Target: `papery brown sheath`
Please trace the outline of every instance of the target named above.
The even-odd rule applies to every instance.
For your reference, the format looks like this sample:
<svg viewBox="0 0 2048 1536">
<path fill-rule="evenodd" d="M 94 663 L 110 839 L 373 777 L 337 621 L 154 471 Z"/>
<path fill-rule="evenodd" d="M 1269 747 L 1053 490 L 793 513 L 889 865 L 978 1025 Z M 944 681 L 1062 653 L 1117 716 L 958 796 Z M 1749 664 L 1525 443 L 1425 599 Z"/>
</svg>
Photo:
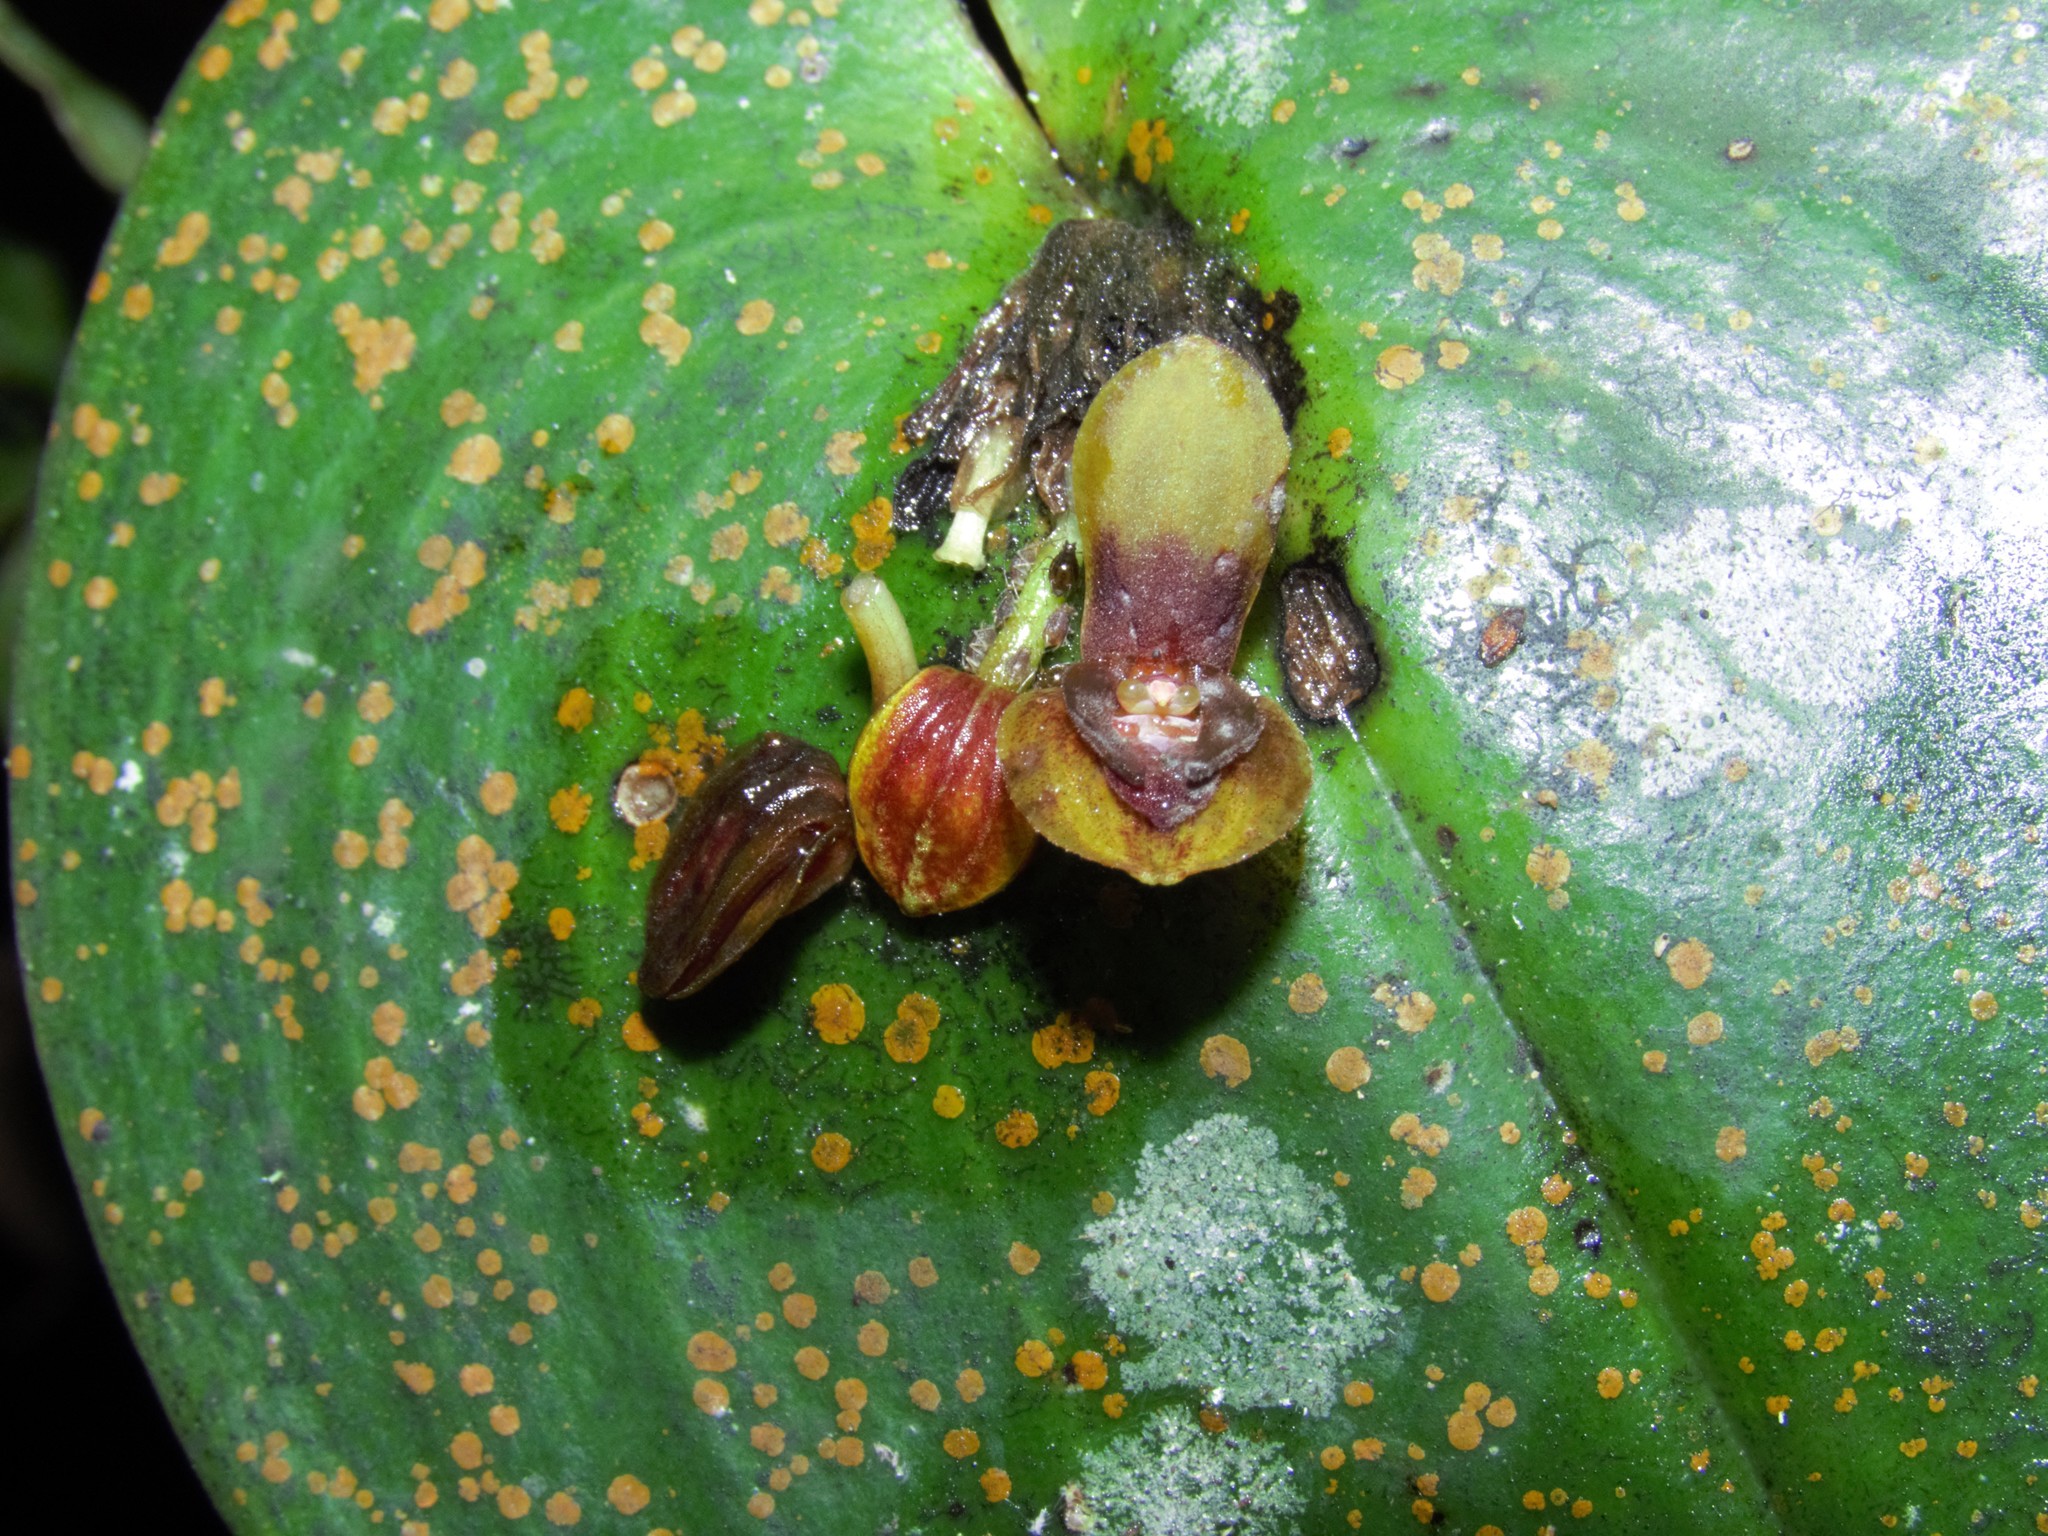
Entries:
<svg viewBox="0 0 2048 1536">
<path fill-rule="evenodd" d="M 683 806 L 650 892 L 644 953 L 639 970 L 640 989 L 650 997 L 683 998 L 702 988 L 749 949 L 773 923 L 808 904 L 847 877 L 855 856 L 854 830 L 845 781 L 831 756 L 794 738 L 769 731 L 729 757 Z"/>
</svg>

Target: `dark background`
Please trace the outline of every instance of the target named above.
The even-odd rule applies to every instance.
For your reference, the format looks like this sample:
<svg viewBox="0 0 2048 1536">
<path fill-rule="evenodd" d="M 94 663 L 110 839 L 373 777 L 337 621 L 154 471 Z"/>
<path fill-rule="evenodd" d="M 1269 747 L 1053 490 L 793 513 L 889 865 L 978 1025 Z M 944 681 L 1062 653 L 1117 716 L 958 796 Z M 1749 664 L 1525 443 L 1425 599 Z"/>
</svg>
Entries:
<svg viewBox="0 0 2048 1536">
<path fill-rule="evenodd" d="M 126 1528 L 143 1521 L 163 1536 L 225 1532 L 158 1403 L 98 1263 L 36 1063 L 16 966 L 0 965 L 0 1381 L 14 1404 L 0 1454 L 8 1485 L 0 1523 L 21 1532 Z M 0 72 L 0 141 L 6 156 L 0 187 L 0 240 L 42 250 L 61 266 L 74 316 L 117 203 L 79 167 L 34 92 Z M 13 0 L 15 10 L 76 63 L 122 94 L 152 120 L 218 8 L 219 0 Z M 13 953 L 12 903 L 0 903 L 6 953 Z"/>
</svg>

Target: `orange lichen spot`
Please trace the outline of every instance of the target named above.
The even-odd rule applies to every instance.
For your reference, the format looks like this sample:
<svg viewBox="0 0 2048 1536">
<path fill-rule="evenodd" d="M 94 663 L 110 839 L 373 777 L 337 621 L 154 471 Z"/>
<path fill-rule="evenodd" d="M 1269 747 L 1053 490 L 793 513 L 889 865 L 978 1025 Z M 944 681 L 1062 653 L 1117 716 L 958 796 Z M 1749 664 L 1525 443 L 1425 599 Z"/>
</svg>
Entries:
<svg viewBox="0 0 2048 1536">
<path fill-rule="evenodd" d="M 1068 1378 L 1075 1386 L 1088 1391 L 1100 1390 L 1107 1382 L 1107 1365 L 1103 1356 L 1098 1352 L 1091 1350 L 1082 1350 L 1074 1353 L 1070 1358 L 1066 1369 Z"/>
<path fill-rule="evenodd" d="M 394 1372 L 405 1386 L 416 1395 L 423 1395 L 432 1390 L 437 1377 L 431 1367 L 423 1363 L 399 1361 L 393 1361 Z"/>
<path fill-rule="evenodd" d="M 569 689 L 562 697 L 557 707 L 556 716 L 557 723 L 567 729 L 579 732 L 589 725 L 594 717 L 594 698 L 588 690 L 579 685 Z"/>
<path fill-rule="evenodd" d="M 1448 1302 L 1457 1292 L 1462 1282 L 1462 1277 L 1455 1266 L 1437 1261 L 1433 1261 L 1423 1268 L 1420 1277 L 1421 1288 L 1426 1298 L 1433 1302 Z"/>
<path fill-rule="evenodd" d="M 1468 1407 L 1461 1407 L 1447 1419 L 1447 1437 L 1453 1448 L 1462 1451 L 1470 1451 L 1478 1448 L 1483 1439 L 1484 1427 L 1478 1414 Z"/>
<path fill-rule="evenodd" d="M 830 1369 L 829 1357 L 824 1351 L 814 1346 L 807 1345 L 796 1351 L 793 1357 L 793 1363 L 798 1372 L 807 1379 L 815 1381 L 823 1378 Z"/>
<path fill-rule="evenodd" d="M 818 1308 L 814 1297 L 807 1293 L 798 1291 L 785 1296 L 781 1308 L 785 1322 L 798 1329 L 807 1329 L 817 1316 Z"/>
<path fill-rule="evenodd" d="M 479 800 L 486 812 L 494 816 L 504 815 L 511 810 L 516 800 L 518 787 L 515 775 L 500 769 L 490 774 L 484 779 L 479 792 Z"/>
<path fill-rule="evenodd" d="M 1564 851 L 1546 843 L 1540 843 L 1531 850 L 1525 861 L 1525 873 L 1531 882 L 1541 889 L 1552 892 L 1560 889 L 1568 879 L 1572 868 L 1570 857 Z"/>
<path fill-rule="evenodd" d="M 1498 1429 L 1503 1429 L 1513 1426 L 1517 1417 L 1517 1408 L 1512 1398 L 1498 1395 L 1485 1404 L 1484 1416 L 1490 1425 Z"/>
<path fill-rule="evenodd" d="M 1023 1342 L 1015 1352 L 1014 1362 L 1018 1371 L 1028 1378 L 1039 1378 L 1054 1366 L 1055 1358 L 1051 1350 L 1042 1340 L 1031 1338 Z"/>
<path fill-rule="evenodd" d="M 1095 1046 L 1094 1029 L 1083 1019 L 1062 1011 L 1053 1022 L 1033 1032 L 1031 1050 L 1034 1058 L 1042 1068 L 1054 1069 L 1062 1065 L 1084 1063 L 1092 1059 Z"/>
<path fill-rule="evenodd" d="M 1009 1265 L 1015 1273 L 1021 1276 L 1027 1276 L 1034 1272 L 1042 1259 L 1039 1251 L 1020 1241 L 1013 1241 L 1006 1256 Z"/>
<path fill-rule="evenodd" d="M 1708 1011 L 1697 1014 L 1687 1022 L 1687 1043 L 1696 1046 L 1705 1046 L 1722 1040 L 1724 1033 L 1724 1020 L 1718 1012 Z"/>
<path fill-rule="evenodd" d="M 1353 1380 L 1345 1385 L 1343 1394 L 1345 1403 L 1352 1407 L 1361 1407 L 1369 1405 L 1375 1400 L 1375 1390 L 1371 1384 L 1363 1381 Z"/>
<path fill-rule="evenodd" d="M 716 1332 L 700 1331 L 692 1336 L 686 1346 L 686 1357 L 691 1366 L 700 1371 L 721 1372 L 733 1369 L 737 1363 L 737 1356 L 732 1344 Z"/>
<path fill-rule="evenodd" d="M 895 544 L 895 536 L 891 529 L 894 507 L 887 497 L 875 497 L 851 516 L 850 524 L 856 540 L 853 557 L 857 569 L 867 573 L 875 570 L 887 559 Z M 852 473 L 858 461 L 849 461 L 854 467 L 842 472 Z"/>
<path fill-rule="evenodd" d="M 810 1017 L 813 1028 L 828 1045 L 844 1045 L 856 1040 L 863 1031 L 865 1023 L 865 1005 L 853 988 L 843 983 L 831 983 L 816 989 L 810 1000 Z"/>
<path fill-rule="evenodd" d="M 495 1383 L 494 1374 L 490 1368 L 477 1362 L 462 1366 L 458 1374 L 458 1382 L 463 1392 L 469 1396 L 481 1396 L 492 1392 Z"/>
<path fill-rule="evenodd" d="M 1087 1073 L 1082 1084 L 1087 1095 L 1086 1104 L 1089 1113 L 1098 1117 L 1108 1114 L 1119 1102 L 1121 1088 L 1120 1079 L 1115 1073 L 1105 1070 L 1097 1070 Z"/>
<path fill-rule="evenodd" d="M 849 1163 L 853 1152 L 852 1144 L 846 1137 L 836 1132 L 823 1132 L 815 1139 L 810 1151 L 811 1160 L 821 1170 L 828 1173 L 836 1173 L 843 1170 Z"/>
<path fill-rule="evenodd" d="M 951 1120 L 957 1118 L 964 1112 L 965 1104 L 964 1097 L 958 1088 L 949 1084 L 942 1084 L 935 1092 L 931 1107 L 940 1118 Z"/>
<path fill-rule="evenodd" d="M 557 791 L 549 800 L 550 819 L 559 831 L 573 835 L 587 824 L 593 803 L 592 798 L 580 785 L 572 785 Z"/>
<path fill-rule="evenodd" d="M 772 302 L 758 298 L 745 302 L 736 321 L 736 328 L 741 335 L 752 336 L 763 334 L 772 326 L 776 311 Z"/>
<path fill-rule="evenodd" d="M 173 473 L 154 472 L 144 476 L 138 487 L 138 498 L 144 506 L 155 507 L 170 501 L 178 495 L 185 483 L 181 477 Z"/>
<path fill-rule="evenodd" d="M 1506 1232 L 1511 1241 L 1520 1246 L 1541 1242 L 1548 1232 L 1549 1226 L 1548 1216 L 1539 1206 L 1524 1206 L 1510 1212 L 1506 1220 Z"/>
<path fill-rule="evenodd" d="M 932 1032 L 937 1026 L 940 1017 L 938 1004 L 920 992 L 906 995 L 899 1003 L 894 1020 L 884 1033 L 884 1047 L 891 1059 L 902 1064 L 913 1064 L 923 1059 L 928 1052 Z"/>
<path fill-rule="evenodd" d="M 1325 1063 L 1325 1076 L 1330 1083 L 1341 1092 L 1355 1092 L 1371 1080 L 1372 1069 L 1362 1050 L 1354 1046 L 1344 1046 L 1332 1052 Z"/>
<path fill-rule="evenodd" d="M 612 413 L 601 419 L 595 430 L 595 438 L 601 450 L 610 457 L 622 454 L 632 446 L 636 436 L 636 427 L 631 418 L 621 413 Z M 687 332 L 683 344 L 687 346 Z"/>
<path fill-rule="evenodd" d="M 636 1515 L 651 1502 L 651 1490 L 642 1480 L 630 1473 L 622 1473 L 615 1477 L 607 1487 L 606 1499 L 619 1513 L 629 1516 Z"/>
<path fill-rule="evenodd" d="M 1687 990 L 1694 990 L 1704 984 L 1713 970 L 1714 958 L 1712 951 L 1699 940 L 1689 938 L 1670 947 L 1663 955 L 1672 979 Z"/>
<path fill-rule="evenodd" d="M 1252 1065 L 1248 1051 L 1242 1042 L 1229 1035 L 1219 1034 L 1207 1038 L 1201 1047 L 1199 1060 L 1202 1071 L 1210 1078 L 1220 1080 L 1228 1088 L 1237 1088 L 1252 1075 Z"/>
<path fill-rule="evenodd" d="M 1728 1126 L 1720 1129 L 1717 1133 L 1714 1153 L 1721 1161 L 1730 1163 L 1745 1156 L 1748 1150 L 1746 1132 L 1743 1128 Z"/>
<path fill-rule="evenodd" d="M 801 513 L 794 502 L 782 502 L 769 508 L 763 519 L 763 536 L 772 548 L 784 548 L 798 544 L 806 538 L 810 531 L 809 519 Z"/>
<path fill-rule="evenodd" d="M 1554 1173 L 1545 1176 L 1540 1187 L 1541 1196 L 1547 1204 L 1554 1206 L 1560 1205 L 1569 1199 L 1573 1191 L 1571 1182 Z"/>
<path fill-rule="evenodd" d="M 1622 1393 L 1624 1386 L 1624 1377 L 1618 1369 L 1611 1367 L 1606 1367 L 1601 1369 L 1596 1378 L 1596 1390 L 1601 1397 L 1610 1400 L 1616 1398 Z"/>
<path fill-rule="evenodd" d="M 1018 1108 L 1011 1111 L 997 1123 L 994 1134 L 999 1143 L 1008 1149 L 1019 1149 L 1029 1145 L 1037 1139 L 1040 1130 L 1035 1115 L 1027 1109 Z"/>
<path fill-rule="evenodd" d="M 1398 390 L 1415 383 L 1423 377 L 1425 366 L 1422 354 L 1413 347 L 1405 344 L 1399 344 L 1384 349 L 1375 361 L 1375 378 L 1382 387 L 1391 390 Z"/>
<path fill-rule="evenodd" d="M 730 1409 L 730 1395 L 726 1386 L 715 1378 L 705 1377 L 698 1380 L 693 1387 L 692 1396 L 695 1406 L 708 1416 L 723 1417 Z"/>
<path fill-rule="evenodd" d="M 649 1053 L 659 1049 L 659 1040 L 647 1025 L 639 1012 L 635 1011 L 628 1016 L 622 1025 L 621 1033 L 624 1044 L 634 1052 Z"/>
<path fill-rule="evenodd" d="M 976 1401 L 984 1395 L 986 1386 L 983 1376 L 978 1370 L 968 1366 L 959 1373 L 955 1381 L 955 1391 L 962 1401 L 970 1404 Z"/>
<path fill-rule="evenodd" d="M 1321 977 L 1312 971 L 1299 976 L 1289 985 L 1287 999 L 1290 1009 L 1298 1015 L 1312 1015 L 1320 1011 L 1328 1002 L 1329 994 Z M 1349 434 L 1345 433 L 1348 445 Z"/>
<path fill-rule="evenodd" d="M 873 1358 L 879 1358 L 887 1353 L 890 1337 L 889 1329 L 878 1320 L 870 1320 L 862 1324 L 856 1335 L 857 1346 L 863 1355 Z"/>
<path fill-rule="evenodd" d="M 942 1444 L 948 1455 L 960 1460 L 978 1453 L 980 1443 L 979 1438 L 974 1430 L 966 1428 L 955 1428 L 947 1432 L 943 1438 Z"/>
</svg>

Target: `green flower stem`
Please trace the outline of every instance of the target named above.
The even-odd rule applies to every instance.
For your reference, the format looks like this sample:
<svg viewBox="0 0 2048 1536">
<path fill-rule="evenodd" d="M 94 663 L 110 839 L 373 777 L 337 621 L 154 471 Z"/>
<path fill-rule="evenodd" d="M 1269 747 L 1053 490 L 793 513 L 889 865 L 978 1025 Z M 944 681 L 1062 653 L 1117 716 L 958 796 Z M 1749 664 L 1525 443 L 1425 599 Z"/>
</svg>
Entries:
<svg viewBox="0 0 2048 1536">
<path fill-rule="evenodd" d="M 41 96 L 51 117 L 86 170 L 111 192 L 124 192 L 138 175 L 148 148 L 148 130 L 142 118 L 124 98 L 81 71 L 41 36 L 4 0 L 0 0 L 0 64 Z"/>
<path fill-rule="evenodd" d="M 1041 543 L 1031 565 L 1019 587 L 1011 608 L 974 671 L 985 682 L 1012 689 L 1022 688 L 1037 669 L 1044 653 L 1046 627 L 1064 600 L 1052 587 L 1052 570 L 1060 555 L 1069 548 L 1078 549 L 1078 527 L 1072 513 L 1061 520 Z"/>
<path fill-rule="evenodd" d="M 856 577 L 842 592 L 841 603 L 852 624 L 869 667 L 874 706 L 878 709 L 919 670 L 915 649 L 900 608 L 886 584 L 877 575 L 865 574 Z"/>
</svg>

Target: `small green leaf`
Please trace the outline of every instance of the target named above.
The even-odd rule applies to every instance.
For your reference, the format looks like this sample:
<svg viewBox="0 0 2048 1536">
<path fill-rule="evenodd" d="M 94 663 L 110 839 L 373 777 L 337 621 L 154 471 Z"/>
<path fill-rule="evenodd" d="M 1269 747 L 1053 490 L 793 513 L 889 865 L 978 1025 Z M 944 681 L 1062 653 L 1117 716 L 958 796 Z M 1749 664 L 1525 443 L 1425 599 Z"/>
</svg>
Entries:
<svg viewBox="0 0 2048 1536">
<path fill-rule="evenodd" d="M 49 114 L 85 169 L 111 191 L 124 192 L 140 173 L 148 148 L 147 125 L 123 97 L 81 71 L 34 30 L 6 0 L 0 0 L 0 63 L 41 96 Z"/>
</svg>

